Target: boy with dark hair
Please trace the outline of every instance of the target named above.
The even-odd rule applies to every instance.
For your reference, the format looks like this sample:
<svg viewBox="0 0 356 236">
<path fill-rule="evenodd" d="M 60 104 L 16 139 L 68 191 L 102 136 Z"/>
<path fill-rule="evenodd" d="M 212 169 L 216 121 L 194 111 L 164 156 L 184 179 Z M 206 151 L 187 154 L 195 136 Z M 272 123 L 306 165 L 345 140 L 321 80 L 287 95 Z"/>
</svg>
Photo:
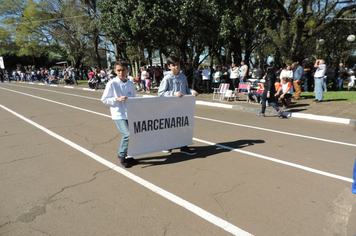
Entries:
<svg viewBox="0 0 356 236">
<path fill-rule="evenodd" d="M 126 103 L 125 102 L 128 97 L 135 97 L 135 87 L 133 82 L 127 79 L 128 67 L 127 63 L 123 61 L 119 61 L 115 63 L 114 70 L 117 75 L 114 79 L 110 80 L 107 84 L 104 92 L 102 96 L 101 101 L 105 104 L 110 105 L 110 110 L 113 121 L 114 120 L 122 135 L 121 145 L 118 156 L 121 165 L 126 168 L 130 168 L 134 165 L 138 164 L 138 161 L 131 157 L 128 157 L 127 154 L 129 142 L 129 136 L 130 136 L 127 117 Z"/>
<path fill-rule="evenodd" d="M 187 79 L 184 74 L 180 72 L 180 66 L 179 59 L 174 56 L 170 56 L 167 58 L 167 62 L 168 68 L 172 71 L 167 72 L 161 83 L 158 92 L 158 96 L 163 97 L 176 96 L 180 98 L 187 94 L 191 94 L 195 96 L 200 95 L 193 89 L 189 89 Z M 189 155 L 195 155 L 196 153 L 186 146 L 180 148 L 180 152 Z M 173 150 L 167 150 L 162 152 L 170 153 Z"/>
</svg>

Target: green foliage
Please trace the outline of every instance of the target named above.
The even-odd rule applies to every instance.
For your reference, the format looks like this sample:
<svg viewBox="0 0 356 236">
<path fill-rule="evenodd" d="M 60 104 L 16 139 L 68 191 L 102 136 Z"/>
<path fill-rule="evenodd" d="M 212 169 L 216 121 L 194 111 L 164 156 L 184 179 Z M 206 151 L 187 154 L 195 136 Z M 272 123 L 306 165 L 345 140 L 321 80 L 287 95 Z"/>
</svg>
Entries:
<svg viewBox="0 0 356 236">
<path fill-rule="evenodd" d="M 109 40 L 116 46 L 116 56 L 132 62 L 134 61 L 147 62 L 159 51 L 159 56 L 175 54 L 181 58 L 182 62 L 190 61 L 194 64 L 200 64 L 203 56 L 221 64 L 230 61 L 233 52 L 235 62 L 244 59 L 250 62 L 252 55 L 262 63 L 266 62 L 267 57 L 273 55 L 276 61 L 294 61 L 306 58 L 324 57 L 328 62 L 345 61 L 355 49 L 355 43 L 348 43 L 345 38 L 351 33 L 356 34 L 353 22 L 332 21 L 331 18 L 342 17 L 356 18 L 355 12 L 356 4 L 334 0 L 319 1 L 315 0 L 260 0 L 248 1 L 226 0 L 195 1 L 190 0 L 36 0 L 3 0 L 0 6 L 1 22 L 0 39 L 7 47 L 1 47 L 0 53 L 11 53 L 30 56 L 34 58 L 46 54 L 51 58 L 62 57 L 72 61 L 76 67 L 84 63 L 100 65 L 101 58 L 106 57 L 100 54 L 99 47 Z M 326 43 L 316 48 L 316 41 L 322 37 Z"/>
</svg>

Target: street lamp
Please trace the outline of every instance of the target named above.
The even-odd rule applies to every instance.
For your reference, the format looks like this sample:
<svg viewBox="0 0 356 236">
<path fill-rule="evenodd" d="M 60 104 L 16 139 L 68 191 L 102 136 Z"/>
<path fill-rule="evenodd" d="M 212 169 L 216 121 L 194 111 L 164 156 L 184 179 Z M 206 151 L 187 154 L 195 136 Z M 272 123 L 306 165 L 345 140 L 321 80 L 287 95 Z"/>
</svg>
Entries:
<svg viewBox="0 0 356 236">
<path fill-rule="evenodd" d="M 323 45 L 325 42 L 325 40 L 323 39 L 319 39 L 318 43 L 319 45 Z"/>
<path fill-rule="evenodd" d="M 348 43 L 349 42 L 351 42 L 355 41 L 356 38 L 355 35 L 349 35 L 347 38 Z"/>
<path fill-rule="evenodd" d="M 324 39 L 320 39 L 318 40 L 317 38 L 316 45 L 316 57 L 319 58 L 319 45 L 323 45 L 325 42 L 325 40 Z"/>
</svg>

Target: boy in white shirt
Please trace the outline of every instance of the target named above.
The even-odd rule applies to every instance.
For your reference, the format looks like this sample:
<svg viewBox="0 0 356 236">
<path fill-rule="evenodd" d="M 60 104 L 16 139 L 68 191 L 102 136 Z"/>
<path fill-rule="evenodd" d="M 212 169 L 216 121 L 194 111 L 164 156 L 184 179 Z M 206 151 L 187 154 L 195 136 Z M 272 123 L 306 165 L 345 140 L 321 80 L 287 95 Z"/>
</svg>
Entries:
<svg viewBox="0 0 356 236">
<path fill-rule="evenodd" d="M 110 105 L 110 110 L 112 118 L 117 125 L 122 135 L 121 145 L 118 156 L 121 165 L 126 168 L 130 168 L 134 165 L 138 164 L 138 161 L 131 157 L 128 157 L 127 154 L 129 142 L 129 129 L 128 125 L 126 105 L 125 101 L 130 97 L 135 97 L 135 87 L 133 82 L 127 79 L 128 67 L 127 63 L 123 61 L 116 61 L 114 70 L 117 75 L 114 79 L 110 80 L 107 84 L 104 92 L 102 96 L 101 101 L 105 104 Z"/>
</svg>

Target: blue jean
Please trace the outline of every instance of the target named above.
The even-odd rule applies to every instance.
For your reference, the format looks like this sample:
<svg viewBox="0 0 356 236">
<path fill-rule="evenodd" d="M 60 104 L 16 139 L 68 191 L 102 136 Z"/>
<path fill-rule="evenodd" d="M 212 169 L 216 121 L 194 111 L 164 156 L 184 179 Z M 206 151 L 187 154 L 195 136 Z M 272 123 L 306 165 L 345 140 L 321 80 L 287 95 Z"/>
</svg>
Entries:
<svg viewBox="0 0 356 236">
<path fill-rule="evenodd" d="M 270 106 L 271 106 L 278 112 L 280 110 L 276 103 L 275 102 L 275 98 L 274 96 L 270 96 L 270 98 L 267 98 L 267 92 L 265 89 L 264 92 L 263 91 L 261 98 L 262 96 L 262 106 L 261 113 L 263 113 L 264 115 L 267 106 L 266 105 L 266 101 L 268 101 Z"/>
<path fill-rule="evenodd" d="M 323 91 L 326 92 L 327 90 L 327 77 L 325 76 L 323 80 Z"/>
<path fill-rule="evenodd" d="M 323 90 L 324 78 L 322 77 L 315 77 L 314 80 L 315 97 L 315 99 L 320 100 L 320 101 L 323 100 Z"/>
<path fill-rule="evenodd" d="M 146 89 L 145 80 L 141 80 L 142 90 L 145 91 Z"/>
<path fill-rule="evenodd" d="M 302 79 L 304 83 L 304 92 L 308 92 L 308 77 L 304 76 L 303 75 Z"/>
<path fill-rule="evenodd" d="M 259 93 L 256 92 L 252 93 L 248 93 L 248 96 L 251 101 L 253 100 L 253 96 L 255 96 L 256 97 L 258 102 L 260 102 L 261 96 L 262 98 L 262 93 Z"/>
<path fill-rule="evenodd" d="M 116 124 L 120 131 L 122 135 L 121 144 L 118 155 L 121 157 L 126 157 L 127 155 L 128 148 L 129 144 L 129 136 L 130 136 L 128 124 L 128 120 L 121 119 L 119 120 L 115 120 Z"/>
<path fill-rule="evenodd" d="M 78 85 L 78 83 L 75 76 L 73 76 L 72 79 L 75 84 Z"/>
<path fill-rule="evenodd" d="M 337 80 L 337 90 L 340 91 L 342 90 L 343 86 L 343 80 L 344 79 L 340 78 L 335 79 Z"/>
<path fill-rule="evenodd" d="M 242 77 L 238 78 L 240 79 L 240 84 L 246 84 L 245 80 L 246 82 L 246 77 Z M 241 92 L 247 92 L 247 89 L 242 89 Z"/>
</svg>

